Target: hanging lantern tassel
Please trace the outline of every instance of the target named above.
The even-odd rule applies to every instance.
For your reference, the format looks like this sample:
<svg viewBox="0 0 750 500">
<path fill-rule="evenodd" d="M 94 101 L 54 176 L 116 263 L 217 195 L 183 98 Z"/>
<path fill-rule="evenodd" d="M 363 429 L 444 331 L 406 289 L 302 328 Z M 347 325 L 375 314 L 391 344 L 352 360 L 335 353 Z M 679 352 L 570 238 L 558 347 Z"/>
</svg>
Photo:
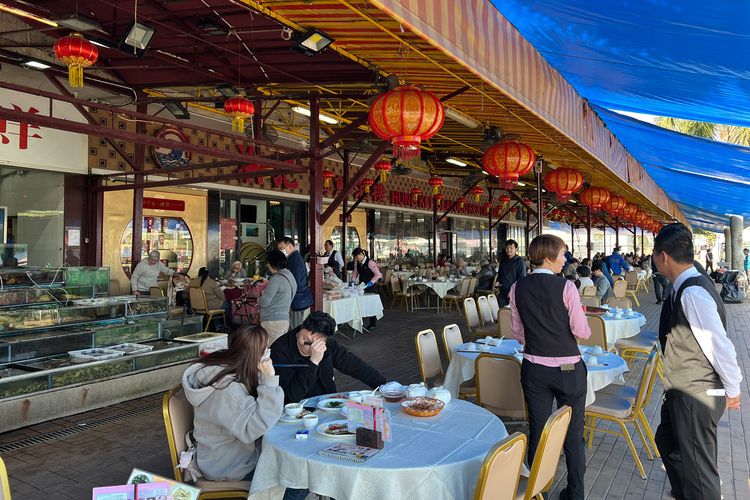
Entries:
<svg viewBox="0 0 750 500">
<path fill-rule="evenodd" d="M 411 189 L 411 193 L 413 202 L 417 202 L 419 198 L 420 195 L 422 194 L 421 189 L 415 187 Z"/>
<path fill-rule="evenodd" d="M 376 163 L 375 168 L 376 171 L 379 172 L 380 183 L 384 183 L 387 181 L 389 172 L 391 172 L 392 167 L 390 161 L 386 160 L 381 160 Z"/>
<path fill-rule="evenodd" d="M 54 51 L 57 58 L 68 67 L 68 73 L 70 86 L 74 88 L 80 88 L 84 86 L 83 69 L 92 65 L 98 60 L 98 50 L 96 46 L 77 33 L 58 39 L 54 45 Z"/>
<path fill-rule="evenodd" d="M 331 181 L 334 177 L 335 175 L 333 171 L 327 169 L 322 172 L 323 182 L 323 188 L 326 190 L 330 189 L 331 185 Z"/>
<path fill-rule="evenodd" d="M 373 186 L 374 182 L 372 179 L 367 178 L 362 181 L 362 186 L 363 184 L 365 194 L 369 194 L 372 186 Z"/>
<path fill-rule="evenodd" d="M 438 194 L 439 193 L 439 189 L 444 183 L 443 179 L 439 177 L 431 177 L 428 182 L 432 187 L 432 192 L 433 196 Z"/>
</svg>

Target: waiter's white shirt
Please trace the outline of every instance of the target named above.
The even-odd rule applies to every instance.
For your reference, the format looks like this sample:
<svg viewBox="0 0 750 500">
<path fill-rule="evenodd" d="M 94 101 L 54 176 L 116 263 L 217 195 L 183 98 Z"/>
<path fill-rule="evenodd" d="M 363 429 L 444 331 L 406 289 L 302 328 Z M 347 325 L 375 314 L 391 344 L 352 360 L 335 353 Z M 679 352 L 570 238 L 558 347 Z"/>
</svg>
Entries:
<svg viewBox="0 0 750 500">
<path fill-rule="evenodd" d="M 721 379 L 728 397 L 737 397 L 740 393 L 740 384 L 743 378 L 742 374 L 738 365 L 735 347 L 728 337 L 718 312 L 714 299 L 707 290 L 700 286 L 691 286 L 684 290 L 681 299 L 681 305 L 695 338 L 704 354 Z M 697 269 L 691 266 L 677 277 L 674 283 L 671 300 L 674 301 L 677 292 L 687 279 L 701 275 Z"/>
</svg>

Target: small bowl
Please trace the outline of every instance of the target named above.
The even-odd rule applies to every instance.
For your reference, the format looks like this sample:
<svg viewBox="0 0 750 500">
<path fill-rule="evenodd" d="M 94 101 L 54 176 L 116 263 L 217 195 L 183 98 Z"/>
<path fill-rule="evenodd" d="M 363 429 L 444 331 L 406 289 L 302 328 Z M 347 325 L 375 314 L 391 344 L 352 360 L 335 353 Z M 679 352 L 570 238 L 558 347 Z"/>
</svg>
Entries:
<svg viewBox="0 0 750 500">
<path fill-rule="evenodd" d="M 300 403 L 291 403 L 286 405 L 285 405 L 284 409 L 285 413 L 291 417 L 296 417 L 300 415 L 304 409 Z"/>
<path fill-rule="evenodd" d="M 319 421 L 319 417 L 318 416 L 314 414 L 309 414 L 311 415 L 305 415 L 302 419 L 303 426 L 308 429 L 310 429 L 316 427 Z"/>
<path fill-rule="evenodd" d="M 405 393 L 402 389 L 402 391 L 386 392 L 381 389 L 381 392 L 385 400 L 385 401 L 393 403 L 394 402 L 399 402 L 403 400 Z"/>
</svg>

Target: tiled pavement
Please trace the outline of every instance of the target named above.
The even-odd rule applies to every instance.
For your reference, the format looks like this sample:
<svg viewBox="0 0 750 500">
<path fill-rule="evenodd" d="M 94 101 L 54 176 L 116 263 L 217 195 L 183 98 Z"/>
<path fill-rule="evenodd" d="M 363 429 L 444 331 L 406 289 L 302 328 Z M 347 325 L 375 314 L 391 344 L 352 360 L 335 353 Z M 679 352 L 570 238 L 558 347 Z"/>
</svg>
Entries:
<svg viewBox="0 0 750 500">
<path fill-rule="evenodd" d="M 14 499 L 89 499 L 92 486 L 123 483 L 134 466 L 166 475 L 171 471 L 161 413 L 161 394 L 136 400 L 7 433 L 0 435 L 0 455 L 5 460 L 10 476 L 12 494 Z M 633 437 L 649 477 L 645 481 L 640 478 L 624 439 L 598 433 L 591 450 L 587 450 L 588 469 L 586 475 L 587 499 L 649 499 L 671 498 L 668 483 L 660 461 L 648 462 L 638 437 Z M 438 316 L 430 312 L 410 312 L 387 310 L 375 333 L 349 340 L 341 339 L 351 350 L 380 370 L 388 379 L 408 383 L 419 379 L 414 344 L 414 333 L 425 328 L 433 328 L 437 333 L 447 324 L 455 322 L 464 327 L 463 321 L 455 310 Z M 745 425 L 750 426 L 750 398 L 747 380 L 742 383 L 744 407 L 739 411 L 727 412 L 721 422 L 719 432 L 719 463 L 725 499 L 750 499 L 748 447 L 750 443 L 750 431 L 746 436 Z M 750 302 L 740 305 L 728 305 L 730 336 L 736 345 L 743 373 L 750 374 L 750 354 L 747 333 L 750 328 Z M 658 310 L 651 295 L 643 295 L 640 309 L 649 319 L 646 329 L 656 329 Z M 657 386 L 647 412 L 654 428 L 658 425 L 661 387 Z M 557 498 L 559 488 L 565 484 L 565 469 L 561 463 L 553 490 L 547 498 Z M 340 390 L 359 388 L 358 382 L 340 374 L 336 380 Z M 629 376 L 631 383 L 638 378 L 641 368 L 637 365 Z"/>
</svg>

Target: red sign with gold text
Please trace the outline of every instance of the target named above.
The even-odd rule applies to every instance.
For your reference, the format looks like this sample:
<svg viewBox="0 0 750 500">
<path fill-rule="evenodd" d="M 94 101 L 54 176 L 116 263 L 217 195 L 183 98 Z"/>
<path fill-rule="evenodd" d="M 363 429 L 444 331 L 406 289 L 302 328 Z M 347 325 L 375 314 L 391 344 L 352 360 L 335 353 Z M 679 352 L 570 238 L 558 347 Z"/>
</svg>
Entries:
<svg viewBox="0 0 750 500">
<path fill-rule="evenodd" d="M 221 236 L 220 238 L 221 250 L 232 250 L 236 247 L 237 233 L 237 224 L 235 219 L 229 218 L 220 218 L 220 224 Z"/>
<path fill-rule="evenodd" d="M 144 197 L 143 202 L 143 208 L 146 209 L 160 210 L 177 211 L 185 211 L 185 202 L 181 200 L 166 199 L 156 198 Z"/>
</svg>

